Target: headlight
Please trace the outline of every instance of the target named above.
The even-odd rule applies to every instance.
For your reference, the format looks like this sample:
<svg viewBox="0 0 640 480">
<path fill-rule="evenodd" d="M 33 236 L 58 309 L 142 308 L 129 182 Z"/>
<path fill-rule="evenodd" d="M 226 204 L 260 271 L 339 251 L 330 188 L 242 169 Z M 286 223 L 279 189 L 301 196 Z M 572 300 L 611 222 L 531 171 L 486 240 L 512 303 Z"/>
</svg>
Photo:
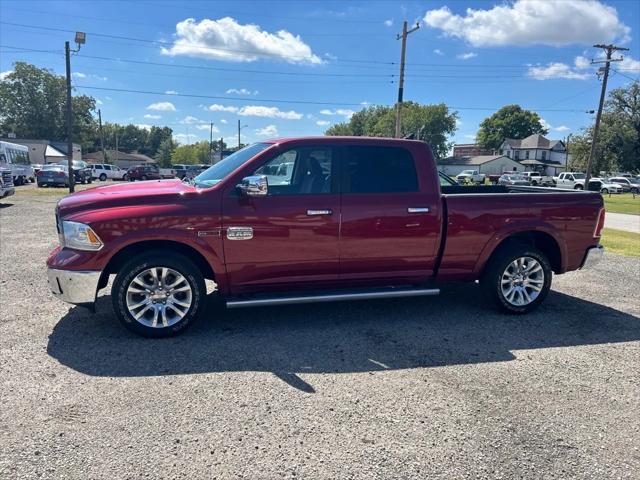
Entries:
<svg viewBox="0 0 640 480">
<path fill-rule="evenodd" d="M 62 228 L 61 243 L 63 247 L 79 250 L 96 251 L 102 249 L 103 243 L 94 231 L 87 225 L 78 222 L 68 221 L 62 221 Z"/>
</svg>

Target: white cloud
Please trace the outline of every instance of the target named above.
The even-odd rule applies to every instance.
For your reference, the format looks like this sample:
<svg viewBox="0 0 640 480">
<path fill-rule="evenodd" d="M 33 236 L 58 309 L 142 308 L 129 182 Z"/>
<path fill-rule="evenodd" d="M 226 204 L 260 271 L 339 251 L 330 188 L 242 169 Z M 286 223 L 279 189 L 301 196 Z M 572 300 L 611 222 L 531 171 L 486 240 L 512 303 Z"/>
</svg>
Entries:
<svg viewBox="0 0 640 480">
<path fill-rule="evenodd" d="M 459 54 L 458 53 L 457 58 L 463 60 L 467 60 L 472 58 L 477 57 L 477 54 L 472 52 L 468 52 L 468 53 Z"/>
<path fill-rule="evenodd" d="M 212 128 L 210 124 L 200 124 L 195 127 L 195 128 L 199 130 L 206 131 L 211 131 L 211 127 L 213 132 L 214 133 L 218 133 L 220 132 L 218 128 L 214 125 Z"/>
<path fill-rule="evenodd" d="M 144 117 L 146 119 L 151 119 L 155 120 L 163 118 L 160 116 L 162 115 L 150 114 L 145 114 Z"/>
<path fill-rule="evenodd" d="M 14 71 L 10 70 L 6 70 L 8 71 L 0 72 L 0 80 L 4 80 Z"/>
<path fill-rule="evenodd" d="M 177 91 L 173 90 L 169 90 L 165 91 L 165 94 L 170 95 L 177 95 L 178 93 Z"/>
<path fill-rule="evenodd" d="M 244 88 L 239 89 L 233 88 L 229 88 L 231 89 L 227 89 L 225 93 L 227 94 L 248 95 L 257 95 L 259 92 L 256 90 L 251 91 L 251 90 Z"/>
<path fill-rule="evenodd" d="M 178 142 L 181 143 L 191 143 L 199 138 L 198 137 L 198 136 L 194 134 L 187 134 L 179 133 L 173 135 L 173 139 Z"/>
<path fill-rule="evenodd" d="M 202 123 L 203 122 L 199 119 L 195 117 L 188 115 L 181 120 L 180 123 L 190 125 L 200 123 Z"/>
<path fill-rule="evenodd" d="M 321 126 L 326 126 L 330 125 L 331 122 L 330 121 L 322 120 L 318 120 L 317 122 L 316 120 L 316 125 Z"/>
<path fill-rule="evenodd" d="M 264 136 L 271 137 L 278 136 L 278 131 L 276 126 L 274 125 L 269 125 L 265 127 L 258 129 L 255 130 L 256 135 L 260 136 Z"/>
<path fill-rule="evenodd" d="M 108 79 L 107 77 L 99 76 L 101 75 L 91 74 L 86 74 L 82 72 L 72 72 L 71 76 L 75 78 L 80 78 L 82 79 L 91 78 L 102 81 L 107 81 Z"/>
<path fill-rule="evenodd" d="M 385 20 L 384 23 L 385 26 L 389 27 L 393 26 L 393 19 L 387 19 L 389 20 Z"/>
<path fill-rule="evenodd" d="M 591 66 L 591 64 L 590 60 L 583 56 L 577 56 L 574 61 L 574 64 L 576 68 L 581 69 L 585 69 Z"/>
<path fill-rule="evenodd" d="M 176 111 L 175 105 L 170 102 L 156 102 L 158 103 L 153 103 L 148 106 L 147 107 L 148 110 L 165 111 Z"/>
<path fill-rule="evenodd" d="M 561 126 L 554 127 L 550 124 L 543 118 L 541 118 L 540 121 L 541 125 L 545 128 L 551 131 L 559 132 L 559 133 L 568 131 L 571 129 L 570 128 L 564 125 L 559 125 Z"/>
<path fill-rule="evenodd" d="M 191 17 L 176 24 L 176 39 L 170 48 L 162 48 L 161 52 L 165 55 L 176 56 L 182 55 L 235 62 L 249 62 L 271 57 L 283 60 L 292 63 L 302 63 L 319 64 L 324 63 L 300 37 L 285 30 L 280 30 L 275 33 L 270 33 L 261 29 L 259 25 L 251 24 L 240 25 L 235 19 L 227 17 L 216 20 L 204 19 L 198 22 Z"/>
<path fill-rule="evenodd" d="M 455 14 L 447 6 L 425 12 L 424 21 L 430 27 L 442 30 L 446 36 L 460 38 L 477 47 L 514 45 L 523 46 L 540 44 L 558 46 L 574 44 L 587 44 L 629 41 L 630 28 L 620 21 L 616 8 L 604 4 L 597 0 L 518 0 L 514 2 L 504 3 L 485 10 L 468 8 L 464 16 Z"/>
<path fill-rule="evenodd" d="M 627 75 L 631 74 L 632 75 L 636 75 L 640 74 L 640 61 L 636 60 L 629 56 L 623 56 L 623 60 L 620 62 L 613 63 L 612 66 L 615 70 L 630 71 L 634 72 L 627 72 Z"/>
<path fill-rule="evenodd" d="M 273 118 L 279 118 L 293 120 L 300 120 L 304 115 L 293 110 L 287 111 L 282 111 L 275 107 L 260 106 L 256 105 L 257 106 L 246 106 L 238 110 L 238 115 L 245 116 L 251 116 Z"/>
<path fill-rule="evenodd" d="M 333 110 L 327 109 L 323 109 L 318 112 L 322 115 L 331 116 L 343 116 L 347 119 L 351 118 L 351 117 L 355 112 L 355 111 L 348 109 L 339 109 Z"/>
<path fill-rule="evenodd" d="M 225 124 L 229 123 L 228 122 L 226 119 L 222 119 L 221 118 L 220 123 Z"/>
<path fill-rule="evenodd" d="M 101 106 L 99 105 L 103 105 L 103 101 L 97 98 L 96 99 L 96 105 Z"/>
<path fill-rule="evenodd" d="M 443 56 L 445 55 L 443 51 L 439 49 L 434 49 L 433 51 L 436 55 Z"/>
<path fill-rule="evenodd" d="M 238 108 L 234 106 L 225 106 L 218 104 L 213 104 L 208 107 L 204 107 L 206 108 L 210 111 L 215 111 L 213 112 L 221 111 L 234 113 L 238 111 Z"/>
<path fill-rule="evenodd" d="M 152 126 L 148 124 L 136 124 L 135 126 L 141 129 L 148 130 L 150 130 Z"/>
<path fill-rule="evenodd" d="M 531 77 L 537 80 L 565 79 L 578 80 L 585 80 L 592 77 L 592 73 L 579 68 L 574 68 L 569 65 L 563 63 L 553 62 L 555 63 L 550 63 L 545 66 L 530 66 L 527 73 Z"/>
</svg>

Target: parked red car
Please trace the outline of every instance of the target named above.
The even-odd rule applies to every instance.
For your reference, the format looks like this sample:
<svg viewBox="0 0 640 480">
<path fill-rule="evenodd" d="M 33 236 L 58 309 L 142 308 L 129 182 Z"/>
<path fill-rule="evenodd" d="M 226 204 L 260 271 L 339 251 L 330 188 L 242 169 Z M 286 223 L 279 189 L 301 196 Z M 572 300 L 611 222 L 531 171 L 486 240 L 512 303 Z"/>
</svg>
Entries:
<svg viewBox="0 0 640 480">
<path fill-rule="evenodd" d="M 160 171 L 157 165 L 137 165 L 139 166 L 130 167 L 127 172 L 127 175 L 130 181 L 141 180 L 156 180 L 162 178 Z"/>
<path fill-rule="evenodd" d="M 598 241 L 604 224 L 603 199 L 598 193 L 513 186 L 458 186 L 438 173 L 429 146 L 417 141 L 352 137 L 286 138 L 254 144 L 234 153 L 190 181 L 161 181 L 130 185 L 102 186 L 68 196 L 58 203 L 56 217 L 61 243 L 48 258 L 48 277 L 53 294 L 67 302 L 93 307 L 97 292 L 107 285 L 110 275 L 115 275 L 111 296 L 116 315 L 129 330 L 148 336 L 169 336 L 183 331 L 205 309 L 205 279 L 214 279 L 229 308 L 297 303 L 438 294 L 439 282 L 480 280 L 488 297 L 508 313 L 526 313 L 539 306 L 549 291 L 553 275 L 593 265 L 604 252 Z"/>
</svg>

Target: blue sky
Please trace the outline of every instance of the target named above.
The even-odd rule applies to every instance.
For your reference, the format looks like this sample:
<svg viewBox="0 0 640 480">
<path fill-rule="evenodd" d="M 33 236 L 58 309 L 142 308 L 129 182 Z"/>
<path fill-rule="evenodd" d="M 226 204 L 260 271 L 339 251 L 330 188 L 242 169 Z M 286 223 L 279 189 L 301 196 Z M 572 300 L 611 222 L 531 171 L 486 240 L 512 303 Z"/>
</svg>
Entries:
<svg viewBox="0 0 640 480">
<path fill-rule="evenodd" d="M 561 138 L 591 123 L 593 117 L 584 111 L 597 108 L 600 85 L 590 61 L 600 53 L 592 44 L 614 42 L 630 49 L 609 80 L 612 89 L 640 77 L 640 1 L 521 0 L 513 2 L 473 1 L 242 1 L 54 1 L 1 0 L 0 9 L 0 75 L 11 70 L 13 61 L 23 60 L 64 73 L 63 44 L 78 30 L 87 32 L 87 43 L 71 61 L 77 91 L 97 97 L 104 121 L 145 125 L 170 125 L 181 144 L 209 138 L 209 122 L 215 123 L 216 137 L 235 143 L 238 118 L 243 126 L 243 143 L 270 137 L 322 134 L 328 125 L 343 120 L 366 104 L 393 104 L 397 96 L 397 82 L 400 42 L 395 39 L 404 19 L 421 27 L 408 40 L 405 99 L 425 103 L 446 103 L 461 116 L 454 140 L 463 144 L 472 141 L 480 121 L 504 104 L 517 103 L 537 111 L 551 129 L 550 138 Z"/>
</svg>

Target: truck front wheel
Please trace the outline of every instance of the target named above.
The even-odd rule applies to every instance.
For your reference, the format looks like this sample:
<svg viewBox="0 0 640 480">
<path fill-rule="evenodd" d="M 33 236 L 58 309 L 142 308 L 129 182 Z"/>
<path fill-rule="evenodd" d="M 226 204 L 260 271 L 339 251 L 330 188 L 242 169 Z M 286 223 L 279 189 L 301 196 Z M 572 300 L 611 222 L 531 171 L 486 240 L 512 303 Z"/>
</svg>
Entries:
<svg viewBox="0 0 640 480">
<path fill-rule="evenodd" d="M 551 287 L 552 270 L 548 260 L 544 254 L 536 248 L 524 244 L 510 246 L 497 252 L 490 261 L 481 282 L 487 296 L 491 299 L 504 311 L 514 314 L 524 314 L 536 309 L 545 299 Z"/>
<path fill-rule="evenodd" d="M 117 275 L 112 288 L 112 297 L 113 307 L 119 319 L 127 329 L 146 337 L 169 337 L 181 333 L 198 318 L 203 311 L 206 299 L 206 287 L 202 273 L 188 257 L 172 252 L 156 250 L 135 257 L 125 264 Z"/>
</svg>

